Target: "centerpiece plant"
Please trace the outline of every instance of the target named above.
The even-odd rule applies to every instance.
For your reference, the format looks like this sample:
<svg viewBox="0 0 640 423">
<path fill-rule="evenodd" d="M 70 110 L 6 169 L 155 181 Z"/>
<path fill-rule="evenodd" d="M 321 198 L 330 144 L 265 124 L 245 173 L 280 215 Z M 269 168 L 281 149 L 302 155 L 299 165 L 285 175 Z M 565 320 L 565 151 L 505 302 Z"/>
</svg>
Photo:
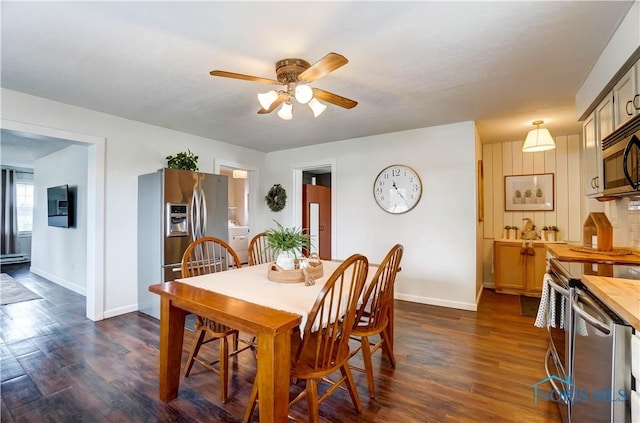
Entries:
<svg viewBox="0 0 640 423">
<path fill-rule="evenodd" d="M 274 220 L 276 227 L 265 230 L 267 245 L 277 257 L 276 264 L 285 270 L 291 270 L 295 268 L 295 261 L 302 248 L 310 249 L 311 245 L 310 235 L 305 230 L 300 227 L 286 227 Z"/>
</svg>

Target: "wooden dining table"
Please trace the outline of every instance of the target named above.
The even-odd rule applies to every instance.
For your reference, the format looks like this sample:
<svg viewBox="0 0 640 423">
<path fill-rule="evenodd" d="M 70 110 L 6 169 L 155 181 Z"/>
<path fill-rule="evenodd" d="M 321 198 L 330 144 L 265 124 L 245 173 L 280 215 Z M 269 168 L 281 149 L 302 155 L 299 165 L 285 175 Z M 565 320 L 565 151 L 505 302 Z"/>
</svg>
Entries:
<svg viewBox="0 0 640 423">
<path fill-rule="evenodd" d="M 272 282 L 267 279 L 268 264 L 240 268 L 218 273 L 183 279 L 149 286 L 149 291 L 161 296 L 160 326 L 159 395 L 162 401 L 168 402 L 178 396 L 180 379 L 185 320 L 186 314 L 191 313 L 211 319 L 257 337 L 257 381 L 260 394 L 260 422 L 287 422 L 290 380 L 291 336 L 294 328 L 303 326 L 324 283 L 338 266 L 339 262 L 323 261 L 324 275 L 312 286 L 307 286 L 303 283 L 293 284 Z M 376 268 L 373 264 L 368 270 L 367 283 L 371 280 Z"/>
</svg>

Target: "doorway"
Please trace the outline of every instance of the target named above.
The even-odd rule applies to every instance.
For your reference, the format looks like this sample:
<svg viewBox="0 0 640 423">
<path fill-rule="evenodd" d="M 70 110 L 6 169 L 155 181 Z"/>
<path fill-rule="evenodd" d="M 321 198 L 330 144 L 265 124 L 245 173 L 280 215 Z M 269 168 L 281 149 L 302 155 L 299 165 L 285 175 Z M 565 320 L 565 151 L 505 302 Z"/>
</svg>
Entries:
<svg viewBox="0 0 640 423">
<path fill-rule="evenodd" d="M 332 223 L 331 178 L 332 176 L 330 167 L 322 167 L 313 169 L 302 171 L 302 227 L 308 229 L 311 240 L 312 251 L 317 251 L 320 258 L 324 260 L 331 260 L 332 256 Z"/>
<path fill-rule="evenodd" d="M 219 167 L 219 174 L 228 177 L 228 237 L 227 241 L 239 257 L 241 264 L 248 264 L 248 246 L 251 238 L 250 223 L 250 176 L 252 172 L 242 168 L 226 165 Z"/>
</svg>

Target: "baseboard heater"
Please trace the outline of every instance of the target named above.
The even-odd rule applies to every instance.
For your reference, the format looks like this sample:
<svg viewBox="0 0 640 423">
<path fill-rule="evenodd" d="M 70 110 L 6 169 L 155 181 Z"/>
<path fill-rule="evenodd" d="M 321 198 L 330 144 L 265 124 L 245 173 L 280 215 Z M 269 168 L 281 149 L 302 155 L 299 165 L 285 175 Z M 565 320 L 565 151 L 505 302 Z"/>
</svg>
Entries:
<svg viewBox="0 0 640 423">
<path fill-rule="evenodd" d="M 0 264 L 8 264 L 21 263 L 28 262 L 30 261 L 30 257 L 25 254 L 2 254 L 0 257 Z"/>
</svg>

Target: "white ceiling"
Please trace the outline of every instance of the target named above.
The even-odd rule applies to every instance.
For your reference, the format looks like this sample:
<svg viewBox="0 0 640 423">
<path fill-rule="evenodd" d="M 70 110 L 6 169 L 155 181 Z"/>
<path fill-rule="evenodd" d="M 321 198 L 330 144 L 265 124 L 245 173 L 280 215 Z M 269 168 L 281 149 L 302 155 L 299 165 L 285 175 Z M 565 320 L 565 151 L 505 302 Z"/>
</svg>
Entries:
<svg viewBox="0 0 640 423">
<path fill-rule="evenodd" d="M 574 106 L 574 96 L 632 3 L 607 1 L 501 2 L 2 2 L 2 87 L 266 152 L 351 138 L 475 119 L 483 143 L 521 140 L 534 119 L 543 119 L 554 135 L 580 133 Z M 274 63 L 281 58 L 298 57 L 313 63 L 332 50 L 349 58 L 349 64 L 318 80 L 312 85 L 355 100 L 360 104 L 350 111 L 332 105 L 316 120 L 306 106 L 294 105 L 294 119 L 287 122 L 272 114 L 259 116 L 256 94 L 272 88 L 265 84 L 209 76 L 209 70 L 218 69 L 275 79 Z"/>
</svg>

